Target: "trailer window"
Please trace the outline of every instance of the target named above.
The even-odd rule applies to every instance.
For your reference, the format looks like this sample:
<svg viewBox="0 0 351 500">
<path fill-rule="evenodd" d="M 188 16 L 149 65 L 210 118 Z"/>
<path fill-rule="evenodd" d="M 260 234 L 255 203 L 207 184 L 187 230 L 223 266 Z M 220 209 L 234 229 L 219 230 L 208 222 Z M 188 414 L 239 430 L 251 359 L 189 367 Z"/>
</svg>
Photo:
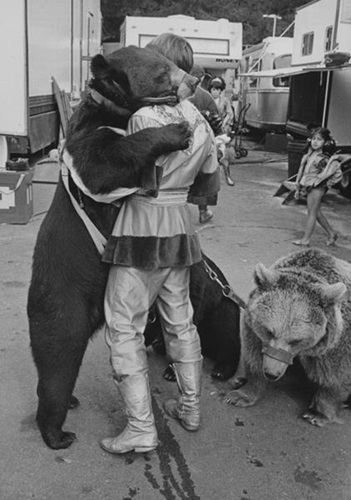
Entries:
<svg viewBox="0 0 351 500">
<path fill-rule="evenodd" d="M 306 56 L 312 54 L 313 48 L 314 36 L 314 32 L 304 33 L 302 40 L 302 56 Z"/>
<path fill-rule="evenodd" d="M 324 51 L 327 52 L 331 51 L 332 49 L 332 40 L 333 30 L 333 26 L 329 26 L 326 28 L 325 37 L 325 44 Z"/>
<path fill-rule="evenodd" d="M 279 69 L 286 68 L 291 66 L 291 59 L 292 55 L 290 54 L 285 54 L 277 57 L 273 60 L 273 69 Z M 289 77 L 280 77 L 276 78 L 273 78 L 273 86 L 276 87 L 289 87 Z"/>
<path fill-rule="evenodd" d="M 256 72 L 257 71 L 261 71 L 262 65 L 262 60 L 258 59 L 260 58 L 254 58 L 251 63 L 249 72 L 250 71 Z M 257 87 L 258 83 L 258 78 L 253 77 L 248 79 L 250 88 L 254 88 Z"/>
</svg>

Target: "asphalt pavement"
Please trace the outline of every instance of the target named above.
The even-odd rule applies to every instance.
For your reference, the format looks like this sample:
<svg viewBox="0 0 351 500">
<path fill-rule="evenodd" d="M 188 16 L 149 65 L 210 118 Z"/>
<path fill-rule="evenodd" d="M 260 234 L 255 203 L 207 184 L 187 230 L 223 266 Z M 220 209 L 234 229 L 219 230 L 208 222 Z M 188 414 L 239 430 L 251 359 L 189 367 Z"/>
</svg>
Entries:
<svg viewBox="0 0 351 500">
<path fill-rule="evenodd" d="M 311 398 L 311 389 L 298 374 L 291 374 L 271 386 L 266 396 L 256 407 L 238 410 L 223 403 L 223 396 L 231 383 L 213 381 L 210 376 L 212 361 L 205 359 L 202 399 L 203 425 L 198 433 L 189 433 L 165 415 L 162 409 L 163 401 L 176 393 L 175 384 L 166 381 L 161 377 L 168 361 L 148 349 L 154 410 L 161 443 L 156 451 L 145 456 L 131 453 L 121 456 L 111 456 L 99 447 L 99 440 L 121 430 L 125 422 L 122 405 L 112 382 L 108 351 L 101 333 L 90 343 L 80 373 L 75 392 L 81 403 L 77 409 L 69 412 L 65 428 L 77 433 L 79 439 L 67 450 L 51 451 L 43 442 L 35 425 L 36 397 L 36 371 L 31 357 L 26 312 L 26 301 L 31 272 L 31 257 L 37 233 L 52 198 L 55 186 L 37 181 L 55 181 L 58 176 L 57 164 L 44 158 L 44 162 L 36 166 L 34 180 L 34 215 L 26 225 L 0 224 L 0 289 L 2 334 L 0 338 L 0 426 L 0 500 L 135 500 L 351 500 L 351 411 L 343 411 L 344 424 L 317 429 L 300 418 Z M 204 251 L 222 270 L 236 293 L 245 300 L 253 286 L 253 270 L 258 261 L 270 266 L 277 258 L 296 250 L 292 241 L 302 235 L 306 218 L 306 207 L 303 203 L 282 204 L 284 198 L 273 196 L 288 174 L 287 155 L 266 151 L 256 143 L 246 140 L 249 155 L 230 165 L 235 186 L 227 186 L 222 175 L 222 187 L 213 220 L 200 226 L 195 206 L 192 212 Z M 328 247 L 322 229 L 316 228 L 311 244 L 351 262 L 351 202 L 330 189 L 323 204 L 323 211 L 340 236 L 335 247 Z"/>
</svg>

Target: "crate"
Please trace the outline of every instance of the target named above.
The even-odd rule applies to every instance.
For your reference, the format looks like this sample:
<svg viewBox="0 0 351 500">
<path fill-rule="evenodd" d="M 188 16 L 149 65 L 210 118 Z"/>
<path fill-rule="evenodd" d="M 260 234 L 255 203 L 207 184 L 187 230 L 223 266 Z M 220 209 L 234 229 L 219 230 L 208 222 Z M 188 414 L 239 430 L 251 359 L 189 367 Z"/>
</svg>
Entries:
<svg viewBox="0 0 351 500">
<path fill-rule="evenodd" d="M 25 224 L 29 221 L 33 214 L 33 192 L 32 183 L 34 171 L 33 170 L 25 171 L 14 171 L 0 170 L 0 223 L 19 224 Z"/>
<path fill-rule="evenodd" d="M 307 140 L 290 140 L 287 145 L 288 157 L 288 176 L 289 178 L 297 174 L 306 146 Z"/>
<path fill-rule="evenodd" d="M 287 152 L 287 142 L 288 144 L 287 138 L 285 134 L 271 133 L 267 133 L 265 136 L 265 151 L 272 152 L 274 152 L 284 154 Z"/>
</svg>

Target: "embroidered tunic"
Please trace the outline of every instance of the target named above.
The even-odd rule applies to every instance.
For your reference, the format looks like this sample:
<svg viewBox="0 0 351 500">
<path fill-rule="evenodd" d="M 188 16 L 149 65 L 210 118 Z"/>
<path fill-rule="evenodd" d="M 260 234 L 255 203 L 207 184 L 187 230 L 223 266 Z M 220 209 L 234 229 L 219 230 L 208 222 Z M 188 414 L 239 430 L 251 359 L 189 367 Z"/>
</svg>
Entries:
<svg viewBox="0 0 351 500">
<path fill-rule="evenodd" d="M 214 136 L 210 127 L 201 114 L 189 101 L 185 100 L 174 107 L 164 106 L 153 106 L 141 108 L 130 118 L 127 135 L 148 127 L 157 127 L 186 120 L 192 131 L 192 137 L 188 149 L 160 157 L 156 163 L 156 167 L 161 167 L 162 173 L 157 197 L 149 196 L 141 190 L 127 198 L 122 207 L 103 255 L 104 262 L 133 267 L 140 267 L 144 269 L 154 269 L 168 267 L 189 266 L 201 260 L 201 251 L 198 237 L 194 230 L 190 209 L 187 203 L 187 194 L 198 173 L 215 175 L 217 171 L 217 156 Z"/>
</svg>

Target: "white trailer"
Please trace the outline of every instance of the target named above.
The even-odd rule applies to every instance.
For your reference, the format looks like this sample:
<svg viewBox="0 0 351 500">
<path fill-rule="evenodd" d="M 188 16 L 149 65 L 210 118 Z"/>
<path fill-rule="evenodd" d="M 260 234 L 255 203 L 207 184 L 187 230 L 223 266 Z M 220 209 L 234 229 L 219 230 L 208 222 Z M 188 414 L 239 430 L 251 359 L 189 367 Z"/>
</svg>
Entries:
<svg viewBox="0 0 351 500">
<path fill-rule="evenodd" d="M 168 32 L 184 37 L 192 46 L 194 53 L 194 61 L 213 75 L 219 75 L 237 67 L 242 55 L 242 23 L 234 23 L 222 18 L 215 21 L 203 20 L 197 20 L 193 17 L 182 15 L 174 15 L 166 17 L 144 17 L 126 16 L 120 30 L 121 40 L 121 46 L 135 45 L 143 48 L 153 39 L 160 34 Z"/>
<path fill-rule="evenodd" d="M 0 81 L 0 168 L 3 168 L 9 153 L 24 155 L 29 155 L 57 142 L 59 127 L 58 113 L 52 87 L 52 76 L 56 80 L 60 88 L 68 93 L 83 90 L 89 75 L 89 61 L 92 55 L 100 51 L 101 41 L 101 23 L 100 0 L 13 0 L 2 3 L 0 21 L 0 48 L 2 73 Z"/>
<path fill-rule="evenodd" d="M 267 37 L 260 43 L 244 50 L 241 63 L 240 94 L 240 106 L 242 110 L 247 105 L 246 121 L 247 125 L 251 127 L 268 131 L 275 130 L 277 131 L 285 129 L 287 113 L 289 93 L 289 78 L 274 78 L 270 77 L 260 78 L 255 77 L 254 73 L 264 71 L 274 70 L 289 67 L 291 63 L 293 40 L 291 37 Z"/>
</svg>

